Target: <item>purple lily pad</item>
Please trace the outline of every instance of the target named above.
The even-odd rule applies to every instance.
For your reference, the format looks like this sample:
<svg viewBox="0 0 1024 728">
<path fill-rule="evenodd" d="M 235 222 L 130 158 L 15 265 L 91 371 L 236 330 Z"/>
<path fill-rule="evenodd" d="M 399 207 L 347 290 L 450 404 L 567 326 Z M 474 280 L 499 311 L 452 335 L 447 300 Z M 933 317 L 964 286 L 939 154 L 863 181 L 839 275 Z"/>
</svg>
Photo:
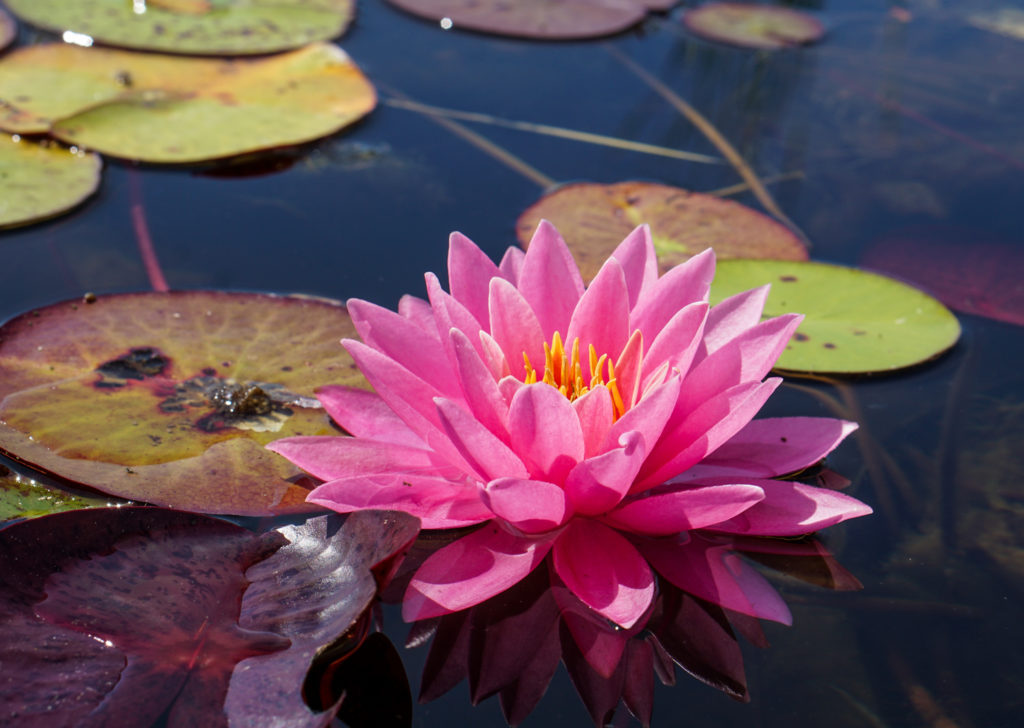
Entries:
<svg viewBox="0 0 1024 728">
<path fill-rule="evenodd" d="M 404 514 L 359 513 L 338 530 L 337 517 L 319 517 L 304 525 L 258 535 L 230 523 L 194 514 L 150 508 L 123 508 L 61 513 L 16 524 L 0 532 L 0 610 L 0 723 L 21 726 L 65 726 L 149 725 L 159 720 L 170 726 L 252 724 L 251 715 L 300 728 L 314 728 L 330 723 L 338 704 L 319 714 L 304 706 L 299 689 L 314 652 L 348 630 L 370 604 L 377 586 L 370 568 L 406 546 L 417 530 L 417 520 Z"/>
</svg>

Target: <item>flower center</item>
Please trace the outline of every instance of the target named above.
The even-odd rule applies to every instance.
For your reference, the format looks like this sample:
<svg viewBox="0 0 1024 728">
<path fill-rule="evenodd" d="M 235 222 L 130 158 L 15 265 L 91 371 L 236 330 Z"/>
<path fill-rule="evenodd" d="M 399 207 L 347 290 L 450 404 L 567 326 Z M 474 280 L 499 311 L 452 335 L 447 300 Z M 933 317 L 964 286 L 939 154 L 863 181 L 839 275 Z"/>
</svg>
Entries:
<svg viewBox="0 0 1024 728">
<path fill-rule="evenodd" d="M 523 355 L 525 371 L 524 382 L 530 384 L 541 381 L 556 388 L 571 401 L 578 399 L 596 386 L 603 385 L 607 388 L 611 396 L 613 407 L 613 419 L 616 420 L 624 414 L 625 407 L 616 383 L 615 370 L 612 361 L 604 353 L 599 358 L 593 345 L 589 345 L 589 375 L 585 377 L 579 354 L 579 338 L 574 339 L 569 353 L 565 350 L 560 333 L 555 331 L 551 343 L 544 342 L 545 358 L 542 375 L 538 374 L 525 351 Z"/>
</svg>

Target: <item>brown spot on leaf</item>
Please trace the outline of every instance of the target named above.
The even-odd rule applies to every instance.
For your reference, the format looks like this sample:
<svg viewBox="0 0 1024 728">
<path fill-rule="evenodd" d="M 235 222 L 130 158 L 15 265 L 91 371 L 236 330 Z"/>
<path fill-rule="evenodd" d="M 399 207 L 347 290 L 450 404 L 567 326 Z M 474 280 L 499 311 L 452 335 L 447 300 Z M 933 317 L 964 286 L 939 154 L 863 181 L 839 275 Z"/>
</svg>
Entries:
<svg viewBox="0 0 1024 728">
<path fill-rule="evenodd" d="M 830 342 L 823 343 L 823 347 L 827 349 L 835 349 L 836 345 L 835 344 Z"/>
<path fill-rule="evenodd" d="M 804 342 L 809 340 L 809 336 L 801 332 L 796 332 L 793 338 L 797 341 Z"/>
<path fill-rule="evenodd" d="M 783 282 L 794 282 L 798 281 L 797 276 L 789 275 L 779 276 L 779 280 Z"/>
</svg>

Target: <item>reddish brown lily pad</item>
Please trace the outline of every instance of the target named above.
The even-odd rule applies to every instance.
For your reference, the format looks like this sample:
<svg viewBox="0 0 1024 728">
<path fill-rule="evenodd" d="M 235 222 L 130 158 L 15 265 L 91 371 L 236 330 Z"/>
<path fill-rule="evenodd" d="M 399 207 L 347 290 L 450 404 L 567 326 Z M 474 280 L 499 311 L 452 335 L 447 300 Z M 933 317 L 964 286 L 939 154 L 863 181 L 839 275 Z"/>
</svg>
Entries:
<svg viewBox="0 0 1024 728">
<path fill-rule="evenodd" d="M 684 18 L 685 25 L 692 33 L 707 39 L 747 48 L 774 49 L 808 44 L 819 40 L 825 32 L 820 22 L 808 14 L 787 8 L 744 3 L 712 2 L 687 12 Z"/>
<path fill-rule="evenodd" d="M 368 386 L 338 341 L 355 333 L 344 307 L 337 302 L 299 297 L 192 291 L 186 292 L 122 294 L 56 304 L 20 315 L 0 327 L 0 450 L 36 468 L 115 496 L 201 512 L 257 515 L 310 510 L 299 470 L 263 446 L 280 436 L 330 434 L 334 429 L 313 395 L 317 386 L 340 382 Z"/>
<path fill-rule="evenodd" d="M 763 214 L 735 202 L 666 185 L 641 182 L 622 182 L 613 184 L 579 183 L 564 186 L 543 197 L 519 217 L 516 228 L 520 244 L 525 248 L 541 219 L 550 220 L 563 235 L 579 264 L 585 280 L 590 280 L 614 249 L 638 224 L 649 223 L 662 272 L 712 246 L 719 258 L 762 258 L 792 260 L 807 260 L 807 251 L 800 239 L 784 226 Z"/>
<path fill-rule="evenodd" d="M 599 37 L 622 31 L 641 21 L 649 11 L 663 11 L 672 6 L 676 0 L 517 0 L 513 3 L 506 0 L 388 0 L 393 4 L 411 13 L 440 22 L 444 28 L 467 29 L 508 36 L 548 39 L 566 39 Z"/>
<path fill-rule="evenodd" d="M 17 29 L 15 22 L 11 16 L 6 13 L 3 9 L 0 9 L 0 51 L 11 43 L 16 35 Z"/>
</svg>

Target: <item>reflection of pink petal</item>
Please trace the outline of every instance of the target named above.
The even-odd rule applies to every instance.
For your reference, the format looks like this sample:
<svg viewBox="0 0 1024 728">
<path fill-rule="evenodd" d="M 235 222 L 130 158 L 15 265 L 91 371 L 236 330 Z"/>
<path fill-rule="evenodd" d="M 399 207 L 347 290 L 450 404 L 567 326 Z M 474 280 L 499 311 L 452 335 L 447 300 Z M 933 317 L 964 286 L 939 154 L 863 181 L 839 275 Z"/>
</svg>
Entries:
<svg viewBox="0 0 1024 728">
<path fill-rule="evenodd" d="M 618 666 L 628 641 L 629 634 L 623 630 L 612 630 L 606 621 L 593 612 L 568 590 L 563 587 L 553 587 L 552 591 L 561 610 L 562 619 L 585 660 L 598 674 L 605 678 L 610 677 Z"/>
</svg>

